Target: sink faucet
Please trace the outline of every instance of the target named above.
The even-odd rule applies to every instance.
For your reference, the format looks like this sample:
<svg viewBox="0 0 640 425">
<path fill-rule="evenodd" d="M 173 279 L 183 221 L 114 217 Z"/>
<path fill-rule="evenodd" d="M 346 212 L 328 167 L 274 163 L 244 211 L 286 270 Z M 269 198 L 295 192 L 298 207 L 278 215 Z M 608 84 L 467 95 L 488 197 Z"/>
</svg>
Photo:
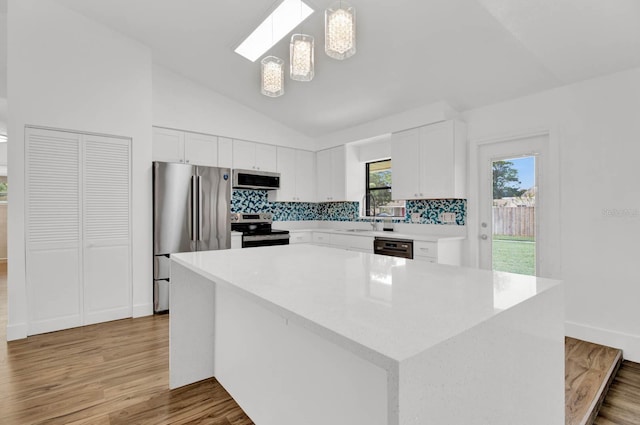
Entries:
<svg viewBox="0 0 640 425">
<path fill-rule="evenodd" d="M 366 215 L 366 200 L 369 200 L 370 204 L 371 219 L 370 224 L 371 225 L 373 230 L 375 230 L 376 226 L 375 220 L 376 214 L 376 207 L 377 207 L 375 198 L 370 192 L 368 195 L 366 194 L 363 196 L 362 201 L 363 205 L 363 209 Z"/>
</svg>

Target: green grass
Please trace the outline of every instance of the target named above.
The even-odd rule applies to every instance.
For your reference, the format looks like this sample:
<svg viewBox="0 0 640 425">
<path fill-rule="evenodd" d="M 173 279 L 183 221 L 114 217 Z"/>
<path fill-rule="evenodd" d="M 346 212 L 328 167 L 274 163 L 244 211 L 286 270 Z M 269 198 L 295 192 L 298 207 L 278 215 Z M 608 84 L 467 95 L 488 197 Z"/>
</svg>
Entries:
<svg viewBox="0 0 640 425">
<path fill-rule="evenodd" d="M 535 275 L 535 243 L 532 238 L 510 236 L 494 235 L 493 240 L 493 270 L 510 272 L 527 275 Z"/>
</svg>

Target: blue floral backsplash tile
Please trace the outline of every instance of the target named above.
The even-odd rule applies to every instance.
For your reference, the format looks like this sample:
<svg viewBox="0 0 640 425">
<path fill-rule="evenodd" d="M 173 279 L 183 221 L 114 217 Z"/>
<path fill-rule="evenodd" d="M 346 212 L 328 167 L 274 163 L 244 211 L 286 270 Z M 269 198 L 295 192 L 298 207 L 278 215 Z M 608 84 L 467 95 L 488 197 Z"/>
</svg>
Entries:
<svg viewBox="0 0 640 425">
<path fill-rule="evenodd" d="M 314 220 L 337 221 L 359 221 L 359 202 L 326 202 L 320 203 L 298 202 L 269 202 L 266 190 L 233 190 L 231 205 L 231 212 L 257 213 L 264 212 L 272 213 L 274 221 L 303 221 Z M 466 199 L 438 199 L 436 200 L 414 200 L 406 201 L 406 215 L 404 219 L 392 220 L 397 223 L 411 223 L 411 215 L 415 213 L 419 214 L 421 224 L 444 224 L 440 219 L 441 213 L 455 213 L 456 219 L 456 225 L 465 225 L 466 217 Z"/>
</svg>

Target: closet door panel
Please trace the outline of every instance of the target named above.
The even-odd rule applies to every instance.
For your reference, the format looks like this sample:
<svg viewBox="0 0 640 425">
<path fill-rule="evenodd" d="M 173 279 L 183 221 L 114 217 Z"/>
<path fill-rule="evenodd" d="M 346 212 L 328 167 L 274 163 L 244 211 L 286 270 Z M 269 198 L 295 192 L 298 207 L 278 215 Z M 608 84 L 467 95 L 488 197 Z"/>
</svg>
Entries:
<svg viewBox="0 0 640 425">
<path fill-rule="evenodd" d="M 81 258 L 81 236 L 80 219 L 81 189 L 79 172 L 80 156 L 80 134 L 30 128 L 25 131 L 26 177 L 26 197 L 25 214 L 26 236 L 26 277 L 29 335 L 58 330 L 82 325 L 82 289 L 80 280 Z"/>
<path fill-rule="evenodd" d="M 129 259 L 130 255 L 128 246 L 120 244 L 118 245 L 91 245 L 86 248 L 84 258 L 85 279 L 84 302 L 85 313 L 84 325 L 131 317 L 130 296 L 131 292 Z"/>
<path fill-rule="evenodd" d="M 128 317 L 132 316 L 131 297 L 130 229 L 130 141 L 126 139 L 111 138 L 99 136 L 84 136 L 83 186 L 83 227 L 84 259 L 83 263 L 84 291 L 84 323 L 89 324 Z"/>
<path fill-rule="evenodd" d="M 28 304 L 29 314 L 28 335 L 32 335 L 76 327 L 82 325 L 81 316 L 82 312 L 79 273 L 80 255 L 78 247 L 71 246 L 64 248 L 57 246 L 52 246 L 48 248 L 29 249 L 27 254 L 28 280 Z"/>
</svg>

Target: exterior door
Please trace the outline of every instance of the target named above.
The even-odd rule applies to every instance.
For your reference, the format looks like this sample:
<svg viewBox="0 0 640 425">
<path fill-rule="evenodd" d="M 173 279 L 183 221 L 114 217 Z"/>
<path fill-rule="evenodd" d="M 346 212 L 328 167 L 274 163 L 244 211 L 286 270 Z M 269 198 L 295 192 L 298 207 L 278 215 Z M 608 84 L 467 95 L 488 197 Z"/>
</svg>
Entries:
<svg viewBox="0 0 640 425">
<path fill-rule="evenodd" d="M 557 277 L 556 266 L 559 254 L 558 235 L 554 234 L 557 224 L 557 202 L 558 190 L 557 171 L 549 157 L 550 153 L 549 137 L 546 135 L 480 145 L 478 152 L 479 190 L 479 266 L 485 269 L 548 277 Z"/>
</svg>

